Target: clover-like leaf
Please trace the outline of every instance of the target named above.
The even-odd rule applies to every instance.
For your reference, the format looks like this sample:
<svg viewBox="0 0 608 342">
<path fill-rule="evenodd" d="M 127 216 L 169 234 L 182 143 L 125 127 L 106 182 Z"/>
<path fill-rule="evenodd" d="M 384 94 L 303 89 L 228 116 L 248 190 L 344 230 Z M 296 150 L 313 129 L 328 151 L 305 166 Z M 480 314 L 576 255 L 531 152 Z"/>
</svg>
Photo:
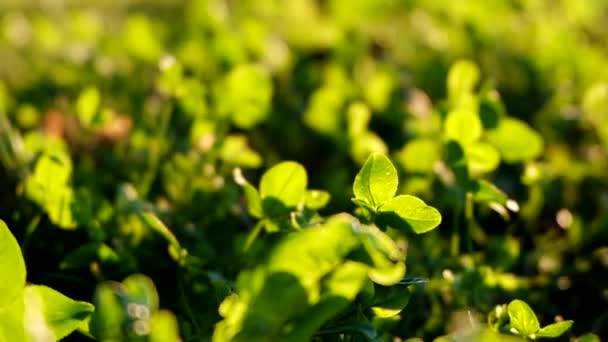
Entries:
<svg viewBox="0 0 608 342">
<path fill-rule="evenodd" d="M 537 332 L 536 337 L 541 338 L 541 337 L 546 338 L 553 338 L 561 336 L 565 332 L 571 327 L 574 322 L 571 320 L 566 320 L 568 321 L 563 321 L 551 324 L 544 327 Z"/>
<path fill-rule="evenodd" d="M 464 151 L 467 162 L 469 173 L 472 175 L 479 175 L 493 171 L 497 168 L 500 162 L 500 155 L 497 149 L 488 143 L 480 142 L 475 142 L 464 146 Z"/>
<path fill-rule="evenodd" d="M 0 219 L 0 309 L 11 304 L 15 300 L 20 297 L 26 282 L 26 269 L 23 257 L 18 243 L 4 222 Z"/>
<path fill-rule="evenodd" d="M 375 292 L 376 296 L 374 305 L 370 308 L 376 317 L 385 318 L 394 316 L 400 313 L 405 307 L 408 304 L 411 294 L 406 285 L 396 285 L 388 287 L 377 286 Z"/>
<path fill-rule="evenodd" d="M 526 161 L 534 159 L 542 153 L 543 149 L 543 140 L 540 134 L 523 121 L 511 118 L 503 118 L 496 128 L 487 132 L 487 140 L 499 150 L 503 160 L 512 163 Z"/>
<path fill-rule="evenodd" d="M 417 234 L 428 232 L 438 226 L 441 222 L 442 218 L 440 213 L 433 207 L 428 205 L 423 201 L 415 196 L 407 195 L 400 195 L 395 197 L 380 207 L 376 221 L 380 226 L 389 226 L 401 230 L 406 230 L 410 229 Z"/>
<path fill-rule="evenodd" d="M 257 218 L 262 218 L 263 214 L 262 201 L 258 190 L 245 179 L 240 168 L 235 168 L 233 171 L 233 177 L 236 183 L 242 187 L 247 203 L 247 208 L 249 213 L 253 216 Z"/>
<path fill-rule="evenodd" d="M 306 194 L 307 180 L 307 174 L 305 168 L 297 162 L 291 161 L 286 161 L 278 164 L 266 171 L 262 176 L 259 187 L 261 197 L 264 202 L 264 210 L 267 215 L 272 214 L 268 207 L 268 203 L 273 203 L 269 199 L 279 202 L 287 207 L 294 207 L 302 200 Z"/>
<path fill-rule="evenodd" d="M 444 125 L 444 133 L 447 139 L 454 140 L 460 143 L 464 146 L 478 140 L 483 135 L 483 126 L 478 114 L 469 110 L 462 109 L 458 110 L 452 111 L 447 115 Z"/>
<path fill-rule="evenodd" d="M 389 159 L 384 155 L 380 153 L 371 153 L 367 160 L 355 178 L 353 186 L 353 191 L 355 199 L 366 202 L 370 206 L 375 209 L 392 198 L 396 194 L 398 183 L 398 177 L 396 169 Z"/>
<path fill-rule="evenodd" d="M 447 85 L 448 95 L 451 101 L 457 101 L 462 96 L 473 92 L 474 88 L 478 82 L 480 77 L 480 72 L 478 67 L 472 62 L 468 60 L 459 60 L 452 65 L 448 73 L 447 80 Z"/>
<path fill-rule="evenodd" d="M 440 150 L 441 147 L 437 141 L 429 138 L 419 138 L 409 142 L 400 150 L 396 156 L 398 160 L 407 171 L 414 172 L 429 173 L 433 171 L 433 168 L 436 162 L 441 159 Z"/>
<path fill-rule="evenodd" d="M 58 292 L 48 287 L 40 285 L 30 285 L 25 288 L 24 296 L 25 302 L 26 318 L 35 316 L 35 313 L 30 313 L 31 310 L 42 310 L 42 315 L 47 326 L 57 340 L 61 339 L 78 329 L 83 328 L 87 329 L 88 322 L 94 310 L 94 306 L 90 303 L 73 300 Z M 30 323 L 26 321 L 26 324 Z"/>
<path fill-rule="evenodd" d="M 527 303 L 521 300 L 514 300 L 509 303 L 507 309 L 510 321 L 511 328 L 516 330 L 519 335 L 525 336 L 529 336 L 535 334 L 539 331 L 540 327 L 538 320 L 534 312 Z"/>
<path fill-rule="evenodd" d="M 306 206 L 312 209 L 320 209 L 327 205 L 331 197 L 331 196 L 327 191 L 319 190 L 307 190 L 305 200 Z"/>
</svg>

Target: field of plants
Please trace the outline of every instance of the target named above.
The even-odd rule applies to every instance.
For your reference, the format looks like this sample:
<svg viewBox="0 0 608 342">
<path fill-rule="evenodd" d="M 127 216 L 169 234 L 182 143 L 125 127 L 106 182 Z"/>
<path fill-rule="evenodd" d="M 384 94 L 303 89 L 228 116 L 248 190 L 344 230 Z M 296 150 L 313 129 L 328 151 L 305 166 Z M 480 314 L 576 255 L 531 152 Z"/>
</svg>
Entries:
<svg viewBox="0 0 608 342">
<path fill-rule="evenodd" d="M 104 341 L 381 342 L 501 342 L 533 340 L 595 342 L 608 339 L 608 1 L 602 0 L 147 0 L 1 0 L 0 5 L 0 342 Z"/>
</svg>

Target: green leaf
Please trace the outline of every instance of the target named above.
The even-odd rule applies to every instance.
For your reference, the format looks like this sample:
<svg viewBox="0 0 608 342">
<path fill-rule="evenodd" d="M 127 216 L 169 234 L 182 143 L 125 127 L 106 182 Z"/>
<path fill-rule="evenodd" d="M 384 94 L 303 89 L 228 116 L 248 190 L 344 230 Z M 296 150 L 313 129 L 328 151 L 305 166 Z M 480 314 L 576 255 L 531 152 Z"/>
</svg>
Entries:
<svg viewBox="0 0 608 342">
<path fill-rule="evenodd" d="M 544 327 L 536 334 L 536 337 L 541 338 L 553 338 L 561 336 L 565 332 L 571 327 L 574 322 L 572 320 L 563 321 L 551 324 Z"/>
<path fill-rule="evenodd" d="M 573 342 L 601 342 L 600 338 L 597 335 L 593 334 L 586 334 L 584 335 L 579 337 L 573 340 Z"/>
<path fill-rule="evenodd" d="M 377 286 L 375 292 L 376 296 L 374 304 L 371 308 L 371 310 L 376 317 L 382 318 L 386 318 L 394 316 L 400 313 L 405 308 L 409 301 L 411 294 L 406 285 L 395 285 L 389 287 Z"/>
<path fill-rule="evenodd" d="M 139 274 L 134 274 L 123 280 L 122 284 L 123 284 L 125 293 L 132 303 L 136 303 L 140 305 L 144 305 L 150 313 L 157 311 L 159 306 L 159 300 L 156 288 L 152 280 L 147 276 Z"/>
<path fill-rule="evenodd" d="M 350 136 L 355 139 L 360 135 L 366 132 L 369 122 L 371 118 L 371 113 L 368 107 L 363 103 L 359 102 L 355 102 L 349 106 L 347 111 L 348 125 L 348 131 Z"/>
<path fill-rule="evenodd" d="M 231 117 L 235 125 L 241 128 L 246 129 L 250 128 L 265 120 L 269 112 L 273 91 L 272 80 L 267 70 L 260 66 L 252 64 L 241 64 L 232 70 L 223 81 L 217 92 L 216 97 L 218 105 L 218 112 L 222 115 Z"/>
<path fill-rule="evenodd" d="M 367 160 L 355 178 L 353 186 L 353 191 L 356 199 L 366 202 L 375 209 L 393 197 L 397 191 L 398 181 L 397 171 L 389 159 L 384 155 L 380 153 L 371 153 Z"/>
<path fill-rule="evenodd" d="M 120 301 L 114 292 L 120 290 L 120 283 L 112 282 L 114 283 L 103 283 L 96 287 L 94 298 L 94 302 L 96 309 L 91 319 L 90 326 L 91 333 L 98 339 L 103 341 L 110 340 L 122 340 L 122 327 L 126 319 L 126 314 Z"/>
<path fill-rule="evenodd" d="M 0 342 L 27 341 L 24 326 L 24 314 L 25 310 L 23 296 L 21 295 L 9 305 L 1 308 L 0 309 Z"/>
<path fill-rule="evenodd" d="M 322 208 L 326 206 L 329 201 L 331 197 L 327 191 L 319 190 L 308 190 L 306 193 L 305 202 L 307 207 L 313 209 L 317 210 Z"/>
<path fill-rule="evenodd" d="M 176 251 L 180 254 L 184 252 L 179 242 L 173 233 L 157 216 L 152 213 L 148 212 L 139 213 L 142 219 L 147 225 L 149 227 L 158 233 L 162 236 L 168 241 L 171 248 Z M 178 255 L 177 258 L 179 262 L 180 255 Z"/>
<path fill-rule="evenodd" d="M 366 131 L 361 134 L 354 139 L 351 144 L 351 155 L 355 161 L 359 164 L 363 164 L 366 160 L 370 153 L 380 153 L 384 154 L 388 153 L 388 148 L 383 140 L 376 134 L 370 131 Z"/>
<path fill-rule="evenodd" d="M 220 155 L 223 161 L 229 164 L 244 167 L 255 168 L 261 166 L 262 162 L 262 159 L 260 155 L 249 147 L 247 139 L 244 135 L 228 135 L 223 140 L 220 150 Z"/>
<path fill-rule="evenodd" d="M 41 309 L 45 320 L 48 327 L 52 332 L 56 339 L 61 339 L 83 326 L 86 326 L 94 310 L 94 306 L 89 303 L 73 300 L 54 290 L 48 287 L 40 285 L 30 285 L 25 288 L 26 318 L 29 310 Z M 37 296 L 41 300 L 41 304 L 38 309 L 33 303 L 37 303 Z M 36 323 L 31 321 L 26 321 L 27 325 Z M 29 326 L 26 330 L 32 330 Z"/>
<path fill-rule="evenodd" d="M 410 229 L 417 234 L 428 232 L 438 226 L 441 222 L 442 218 L 440 213 L 434 208 L 428 205 L 423 201 L 415 196 L 407 195 L 399 195 L 386 203 L 380 207 L 376 222 L 383 227 L 387 225 L 400 230 L 406 230 Z"/>
<path fill-rule="evenodd" d="M 238 168 L 233 169 L 233 177 L 236 183 L 242 187 L 247 203 L 247 207 L 249 214 L 258 219 L 264 216 L 262 204 L 262 200 L 256 188 L 247 181 L 244 177 L 241 170 Z"/>
<path fill-rule="evenodd" d="M 299 231 L 288 236 L 274 249 L 268 259 L 267 270 L 274 273 L 279 272 L 287 272 L 296 276 L 305 287 L 310 286 L 335 267 L 358 243 L 349 222 L 334 217 L 321 226 Z"/>
<path fill-rule="evenodd" d="M 0 219 L 0 309 L 9 305 L 20 297 L 26 282 L 26 268 L 20 247 L 16 240 L 4 222 Z"/>
<path fill-rule="evenodd" d="M 475 142 L 464 146 L 464 151 L 469 172 L 472 176 L 479 175 L 494 171 L 498 166 L 500 162 L 500 153 L 492 145 L 482 142 Z"/>
<path fill-rule="evenodd" d="M 448 96 L 451 101 L 457 101 L 464 94 L 472 93 L 480 78 L 480 72 L 478 67 L 472 62 L 468 60 L 459 60 L 452 65 L 448 73 L 447 80 Z"/>
<path fill-rule="evenodd" d="M 366 263 L 371 267 L 368 274 L 371 280 L 379 284 L 387 286 L 393 285 L 397 283 L 404 277 L 406 269 L 404 261 L 405 256 L 390 237 L 375 226 L 360 225 L 356 227 L 355 231 L 362 244 L 365 257 L 362 262 Z"/>
<path fill-rule="evenodd" d="M 478 114 L 469 110 L 462 109 L 449 112 L 445 120 L 444 127 L 444 134 L 447 139 L 457 141 L 463 146 L 465 146 L 476 141 L 482 136 L 483 130 L 483 126 Z"/>
<path fill-rule="evenodd" d="M 480 180 L 475 183 L 474 193 L 473 191 L 475 201 L 482 203 L 488 203 L 488 204 L 493 202 L 502 205 L 506 205 L 508 200 L 508 196 L 504 192 L 494 185 L 489 182 L 485 180 Z"/>
<path fill-rule="evenodd" d="M 88 87 L 81 92 L 77 100 L 76 105 L 76 110 L 79 116 L 80 121 L 86 126 L 89 126 L 93 123 L 96 112 L 97 113 L 99 106 L 101 102 L 101 97 L 99 92 L 97 88 L 93 87 Z"/>
<path fill-rule="evenodd" d="M 161 311 L 154 313 L 151 318 L 151 329 L 149 337 L 150 342 L 180 342 L 179 330 L 177 321 L 175 316 L 170 312 L 165 310 L 161 310 Z"/>
<path fill-rule="evenodd" d="M 509 303 L 507 310 L 508 310 L 511 328 L 515 329 L 519 334 L 525 337 L 535 334 L 539 331 L 540 327 L 538 320 L 535 314 L 528 304 L 521 300 L 514 300 Z"/>
<path fill-rule="evenodd" d="M 539 156 L 543 150 L 543 141 L 541 135 L 523 121 L 511 118 L 503 118 L 500 122 L 497 128 L 487 132 L 487 140 L 498 149 L 502 157 L 506 162 L 513 163 L 532 160 Z"/>
<path fill-rule="evenodd" d="M 262 176 L 259 187 L 265 213 L 268 217 L 286 210 L 280 209 L 281 204 L 287 207 L 294 207 L 300 203 L 305 197 L 307 184 L 307 174 L 305 168 L 297 162 L 287 161 L 278 164 L 266 171 Z"/>
<path fill-rule="evenodd" d="M 440 146 L 438 142 L 432 139 L 424 138 L 416 139 L 409 142 L 398 152 L 396 158 L 403 166 L 406 171 L 413 172 L 429 173 L 433 171 L 433 168 L 436 162 L 441 159 L 440 150 Z"/>
</svg>

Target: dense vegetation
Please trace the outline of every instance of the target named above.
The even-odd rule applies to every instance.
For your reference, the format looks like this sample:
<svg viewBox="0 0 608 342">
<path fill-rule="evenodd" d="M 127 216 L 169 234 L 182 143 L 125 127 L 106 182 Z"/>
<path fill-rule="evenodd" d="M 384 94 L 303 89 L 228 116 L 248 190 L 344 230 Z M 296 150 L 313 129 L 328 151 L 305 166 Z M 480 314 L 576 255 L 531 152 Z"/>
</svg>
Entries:
<svg viewBox="0 0 608 342">
<path fill-rule="evenodd" d="M 480 0 L 458 1 L 420 0 L 238 0 L 147 1 L 5 0 L 0 2 L 0 342 L 41 341 L 264 341 L 514 341 L 541 338 L 593 342 L 608 335 L 608 4 L 602 0 Z"/>
</svg>

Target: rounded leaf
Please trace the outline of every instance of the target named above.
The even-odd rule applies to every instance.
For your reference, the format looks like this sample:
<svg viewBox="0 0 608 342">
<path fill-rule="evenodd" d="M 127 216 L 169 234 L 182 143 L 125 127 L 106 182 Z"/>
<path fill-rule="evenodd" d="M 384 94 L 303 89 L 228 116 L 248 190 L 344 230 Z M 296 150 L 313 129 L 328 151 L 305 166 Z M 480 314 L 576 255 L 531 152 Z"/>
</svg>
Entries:
<svg viewBox="0 0 608 342">
<path fill-rule="evenodd" d="M 42 314 L 47 326 L 57 339 L 61 339 L 68 335 L 79 328 L 88 327 L 88 322 L 94 310 L 94 306 L 90 303 L 73 300 L 58 292 L 48 287 L 39 285 L 30 285 L 25 288 L 26 318 L 29 310 L 42 310 Z M 41 305 L 34 305 L 38 303 Z"/>
<path fill-rule="evenodd" d="M 453 140 L 459 142 L 464 146 L 478 140 L 481 136 L 483 132 L 483 126 L 478 114 L 469 110 L 454 110 L 447 114 L 444 126 L 444 133 L 447 139 Z"/>
<path fill-rule="evenodd" d="M 540 327 L 538 320 L 535 314 L 528 304 L 521 300 L 514 300 L 509 303 L 507 310 L 509 315 L 511 328 L 515 329 L 520 335 L 524 336 L 528 336 L 536 333 L 539 331 Z"/>
<path fill-rule="evenodd" d="M 291 161 L 285 161 L 274 166 L 265 172 L 262 177 L 259 186 L 261 198 L 265 200 L 269 198 L 282 202 L 285 206 L 290 207 L 296 206 L 303 199 L 306 194 L 307 180 L 307 174 L 305 168 L 297 162 Z"/>
<path fill-rule="evenodd" d="M 492 145 L 481 142 L 476 142 L 465 146 L 464 145 L 464 150 L 469 172 L 472 175 L 478 175 L 493 171 L 497 168 L 500 162 L 500 154 Z"/>
<path fill-rule="evenodd" d="M 26 282 L 26 269 L 23 257 L 19 246 L 16 240 L 4 222 L 0 219 L 0 309 L 12 303 L 16 298 L 20 297 Z"/>
<path fill-rule="evenodd" d="M 436 162 L 441 159 L 440 146 L 436 140 L 424 138 L 422 139 L 416 139 L 409 142 L 404 146 L 402 150 L 398 152 L 397 156 L 398 160 L 407 171 L 412 172 L 429 173 L 433 171 L 433 168 Z"/>
<path fill-rule="evenodd" d="M 532 160 L 539 156 L 543 150 L 543 141 L 541 135 L 523 121 L 511 118 L 506 118 L 501 120 L 497 128 L 487 133 L 487 140 L 498 149 L 503 159 L 507 162 L 513 163 L 518 162 Z"/>
<path fill-rule="evenodd" d="M 442 218 L 440 213 L 433 207 L 428 205 L 423 201 L 415 196 L 407 195 L 401 195 L 392 199 L 381 207 L 377 219 L 377 223 L 381 225 L 387 225 L 397 229 L 404 230 L 410 229 L 418 234 L 427 232 L 438 226 L 441 222 Z"/>
<path fill-rule="evenodd" d="M 371 153 L 367 160 L 355 178 L 353 186 L 353 191 L 356 199 L 364 201 L 374 208 L 376 208 L 392 198 L 396 194 L 398 183 L 398 177 L 396 169 L 389 159 L 384 155 L 380 153 Z"/>
<path fill-rule="evenodd" d="M 561 336 L 565 332 L 571 327 L 574 322 L 571 320 L 566 320 L 568 321 L 563 321 L 551 324 L 542 328 L 536 335 L 537 337 L 554 338 Z"/>
</svg>

